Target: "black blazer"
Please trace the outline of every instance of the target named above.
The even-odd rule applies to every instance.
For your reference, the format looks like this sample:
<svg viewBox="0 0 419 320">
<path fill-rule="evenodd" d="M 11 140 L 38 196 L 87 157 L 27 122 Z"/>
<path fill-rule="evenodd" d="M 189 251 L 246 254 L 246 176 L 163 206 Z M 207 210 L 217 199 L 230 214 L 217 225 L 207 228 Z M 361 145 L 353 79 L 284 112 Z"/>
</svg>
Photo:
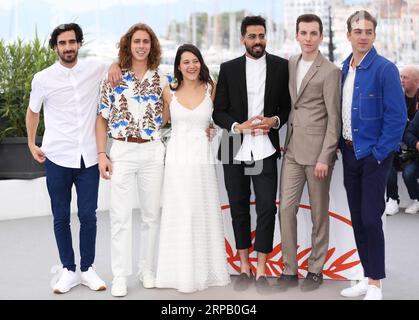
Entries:
<svg viewBox="0 0 419 320">
<path fill-rule="evenodd" d="M 242 123 L 248 119 L 248 108 L 246 78 L 246 58 L 244 54 L 243 56 L 221 64 L 216 91 L 213 115 L 213 119 L 216 124 L 230 133 L 224 132 L 218 154 L 218 159 L 231 161 L 237 153 L 240 148 L 243 138 L 242 134 L 240 142 L 233 145 L 232 132 L 230 135 L 231 128 L 234 122 Z M 287 122 L 290 110 L 291 101 L 288 86 L 289 75 L 288 72 L 288 60 L 266 53 L 267 72 L 266 76 L 265 93 L 264 116 L 267 117 L 278 116 L 280 119 L 280 126 L 282 126 Z M 279 129 L 271 129 L 268 135 L 274 147 L 277 151 L 276 155 L 280 158 Z M 223 144 L 229 146 L 227 155 Z"/>
</svg>

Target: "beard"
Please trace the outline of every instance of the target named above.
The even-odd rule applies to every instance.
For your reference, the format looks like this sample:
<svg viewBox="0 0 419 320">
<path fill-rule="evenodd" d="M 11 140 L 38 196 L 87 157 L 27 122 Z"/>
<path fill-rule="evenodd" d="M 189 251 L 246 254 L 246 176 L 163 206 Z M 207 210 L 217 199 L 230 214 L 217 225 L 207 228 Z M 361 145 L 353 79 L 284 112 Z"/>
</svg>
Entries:
<svg viewBox="0 0 419 320">
<path fill-rule="evenodd" d="M 262 44 L 258 44 L 251 47 L 246 45 L 246 50 L 249 55 L 256 59 L 258 59 L 262 57 L 265 53 L 265 50 L 266 46 Z"/>
<path fill-rule="evenodd" d="M 58 54 L 61 60 L 66 63 L 71 63 L 75 62 L 78 56 L 78 50 L 70 50 L 68 51 L 58 52 Z M 66 58 L 65 55 L 69 53 L 73 53 L 74 54 L 73 57 L 70 58 Z"/>
</svg>

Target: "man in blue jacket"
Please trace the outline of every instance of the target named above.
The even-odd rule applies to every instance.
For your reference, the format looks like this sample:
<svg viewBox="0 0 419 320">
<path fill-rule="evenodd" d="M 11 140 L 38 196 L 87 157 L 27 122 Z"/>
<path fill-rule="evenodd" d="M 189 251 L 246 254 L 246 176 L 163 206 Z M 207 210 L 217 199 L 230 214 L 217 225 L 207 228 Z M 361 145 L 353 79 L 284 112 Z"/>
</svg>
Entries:
<svg viewBox="0 0 419 320">
<path fill-rule="evenodd" d="M 352 47 L 352 54 L 343 62 L 342 91 L 342 132 L 343 140 L 341 146 L 344 171 L 344 180 L 357 248 L 364 271 L 365 278 L 356 285 L 341 291 L 341 295 L 348 297 L 353 297 L 365 295 L 365 300 L 382 300 L 382 292 L 381 279 L 385 278 L 385 255 L 384 236 L 381 218 L 385 208 L 385 189 L 390 168 L 392 164 L 393 152 L 398 149 L 407 120 L 406 107 L 398 70 L 394 64 L 378 54 L 373 45 L 375 39 L 377 22 L 366 10 L 354 12 L 347 20 L 347 35 Z"/>
</svg>

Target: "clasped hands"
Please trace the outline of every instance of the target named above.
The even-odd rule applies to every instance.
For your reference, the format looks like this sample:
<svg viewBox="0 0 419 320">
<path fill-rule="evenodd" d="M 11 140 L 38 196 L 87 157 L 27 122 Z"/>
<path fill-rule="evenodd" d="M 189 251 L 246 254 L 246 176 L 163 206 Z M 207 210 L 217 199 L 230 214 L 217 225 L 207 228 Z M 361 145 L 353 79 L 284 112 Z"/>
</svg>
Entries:
<svg viewBox="0 0 419 320">
<path fill-rule="evenodd" d="M 277 121 L 275 117 L 264 117 L 259 115 L 257 116 L 251 117 L 251 118 L 241 124 L 238 124 L 234 126 L 234 130 L 240 133 L 245 134 L 250 134 L 253 136 L 260 135 L 264 135 L 268 134 L 271 128 L 275 126 Z"/>
</svg>

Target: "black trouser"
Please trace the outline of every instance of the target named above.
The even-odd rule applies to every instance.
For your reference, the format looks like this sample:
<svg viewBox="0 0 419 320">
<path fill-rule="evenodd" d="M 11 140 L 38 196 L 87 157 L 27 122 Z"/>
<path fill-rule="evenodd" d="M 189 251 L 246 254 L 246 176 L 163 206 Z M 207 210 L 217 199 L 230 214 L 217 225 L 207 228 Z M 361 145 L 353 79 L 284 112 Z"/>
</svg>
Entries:
<svg viewBox="0 0 419 320">
<path fill-rule="evenodd" d="M 255 239 L 254 250 L 263 253 L 270 253 L 273 248 L 273 239 L 275 224 L 275 215 L 277 211 L 276 202 L 278 176 L 277 169 L 277 154 L 256 162 L 255 167 L 263 163 L 263 167 L 261 173 L 256 175 L 247 175 L 245 171 L 248 166 L 244 163 L 234 164 L 224 164 L 224 178 L 230 204 L 230 209 L 236 245 L 236 249 L 247 249 L 251 247 L 251 230 L 250 199 L 251 191 L 250 186 L 251 180 L 253 183 L 253 188 L 255 193 L 256 209 L 257 217 Z"/>
</svg>

